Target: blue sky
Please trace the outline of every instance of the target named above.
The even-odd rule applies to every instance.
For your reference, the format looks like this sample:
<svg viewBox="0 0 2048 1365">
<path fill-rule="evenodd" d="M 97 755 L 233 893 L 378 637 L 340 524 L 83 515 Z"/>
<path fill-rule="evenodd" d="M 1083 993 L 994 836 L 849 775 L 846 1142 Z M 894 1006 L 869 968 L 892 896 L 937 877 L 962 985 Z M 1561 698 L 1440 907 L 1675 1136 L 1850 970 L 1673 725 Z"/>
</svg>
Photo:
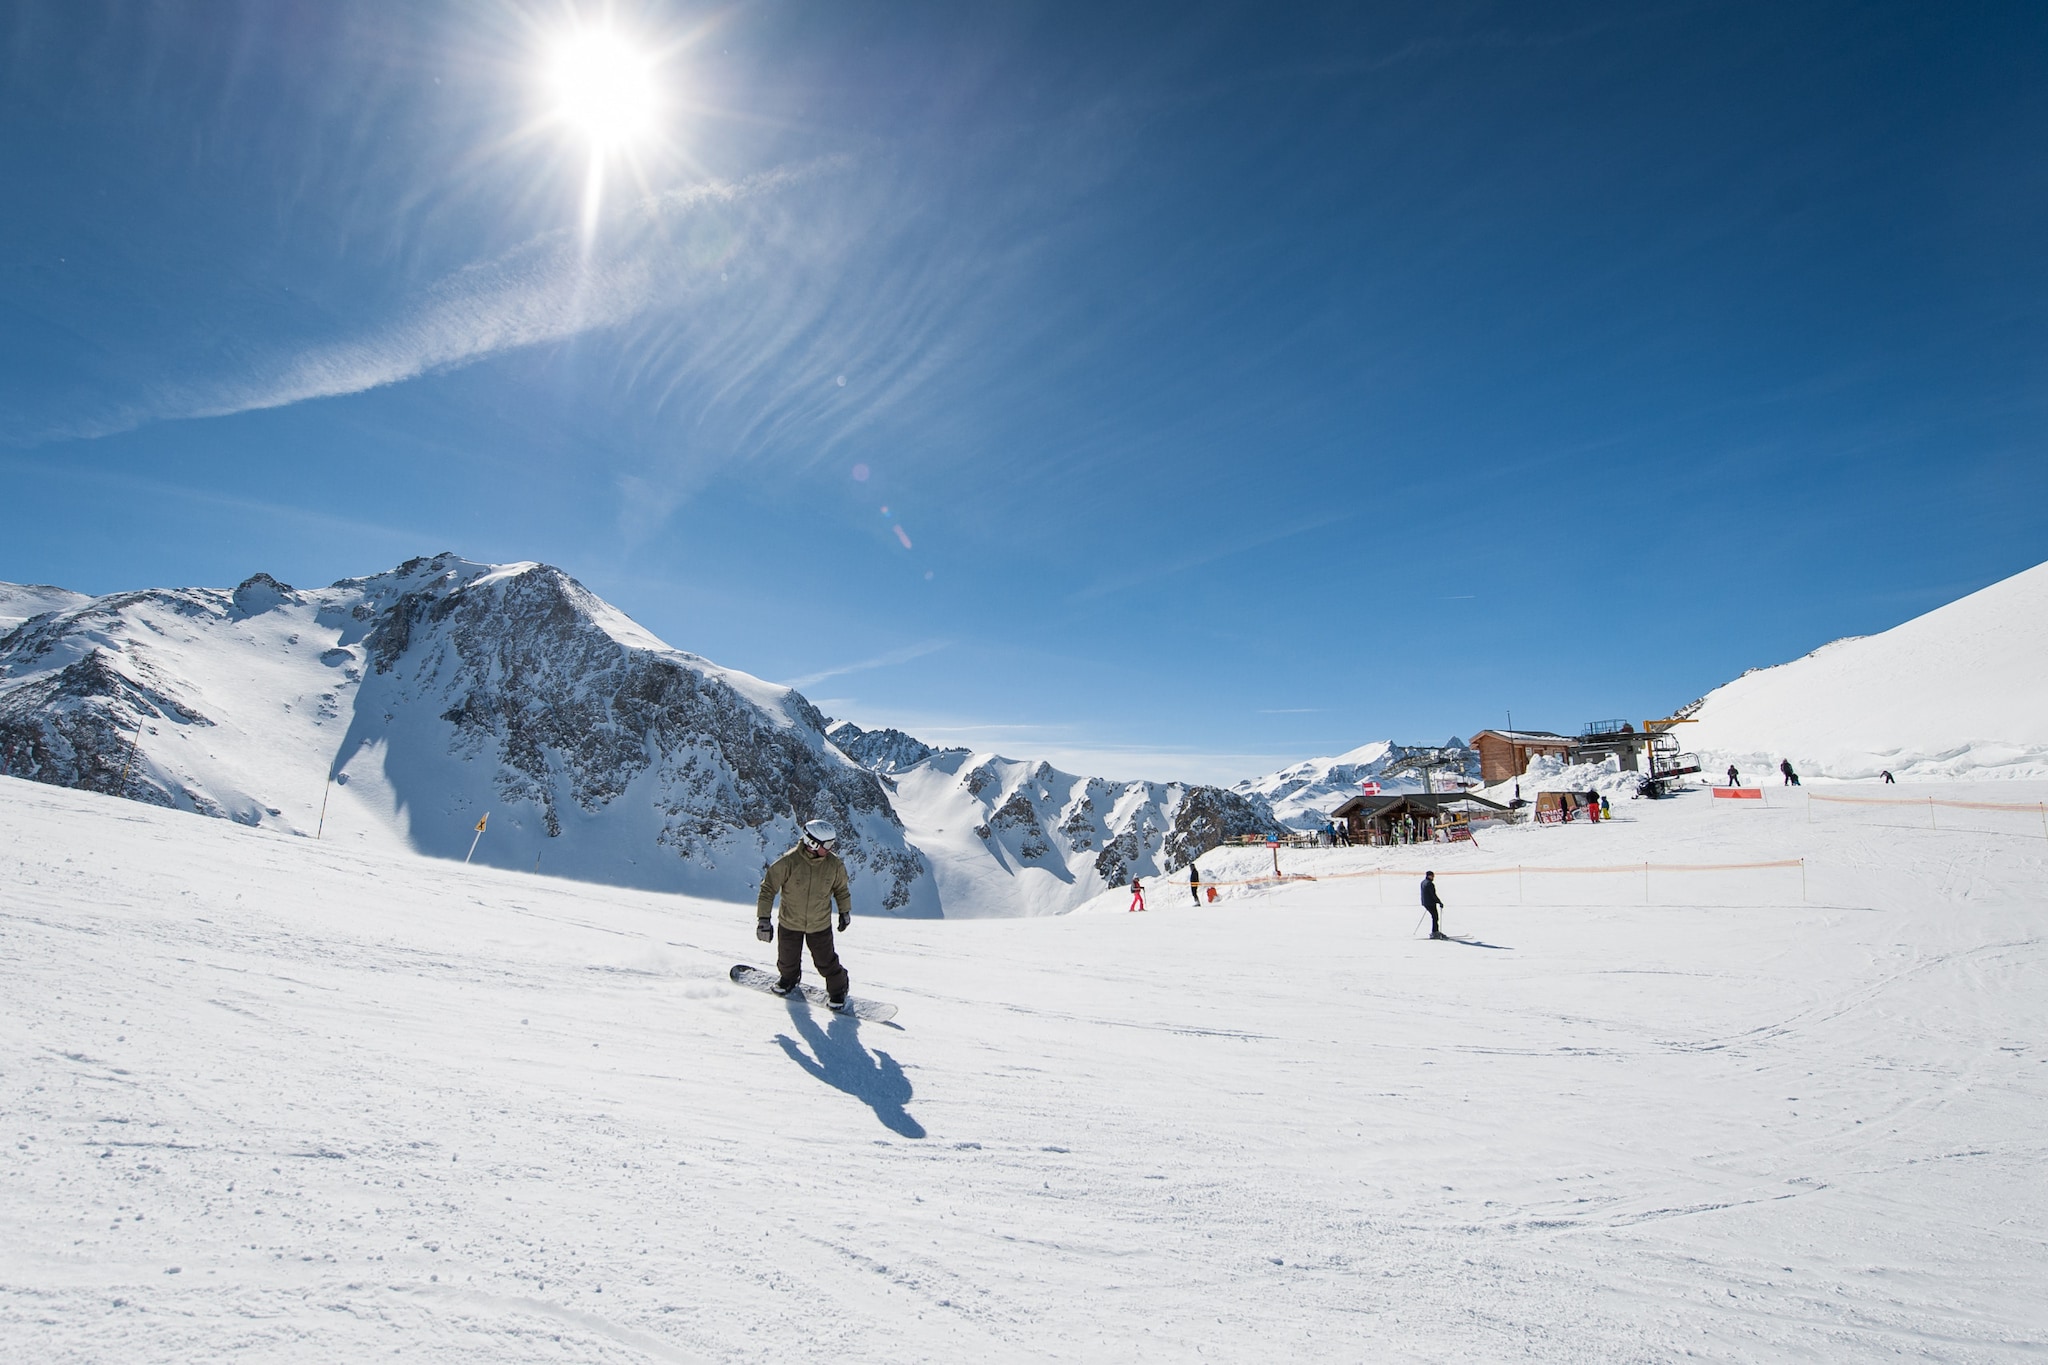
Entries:
<svg viewBox="0 0 2048 1365">
<path fill-rule="evenodd" d="M 1550 728 L 1663 713 L 1744 670 L 1891 625 L 2047 558 L 2048 11 L 2027 4 L 1266 5 L 650 4 L 17 0 L 0 19 L 0 527 L 0 577 L 97 591 L 275 576 L 318 584 L 436 551 L 557 563 L 679 647 L 803 688 L 831 713 L 1115 776 L 1231 778 L 1384 736 L 1422 742 L 1503 722 Z M 585 224 L 589 145 L 550 117 L 547 56 L 575 23 L 610 25 L 656 55 L 657 132 L 610 155 L 594 229 Z"/>
</svg>

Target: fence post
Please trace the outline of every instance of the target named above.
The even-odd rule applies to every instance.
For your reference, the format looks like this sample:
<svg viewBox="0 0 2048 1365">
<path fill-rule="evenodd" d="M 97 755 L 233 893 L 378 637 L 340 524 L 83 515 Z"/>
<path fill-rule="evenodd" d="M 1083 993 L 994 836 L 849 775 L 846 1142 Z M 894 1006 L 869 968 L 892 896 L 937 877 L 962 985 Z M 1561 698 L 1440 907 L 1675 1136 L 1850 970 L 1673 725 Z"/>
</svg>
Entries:
<svg viewBox="0 0 2048 1365">
<path fill-rule="evenodd" d="M 2044 838 L 2048 838 L 2048 802 L 2038 804 L 2041 812 L 2044 834 Z"/>
<path fill-rule="evenodd" d="M 1806 859 L 1802 856 L 1799 860 L 1802 885 L 1802 903 L 1806 902 L 1808 898 Z"/>
<path fill-rule="evenodd" d="M 1523 870 L 1521 865 L 1517 865 L 1517 879 L 1518 905 L 1524 904 L 1523 883 Z"/>
<path fill-rule="evenodd" d="M 1936 817 L 1936 810 L 1933 797 L 1929 797 L 1928 800 L 1931 827 L 1938 830 L 1938 821 Z"/>
<path fill-rule="evenodd" d="M 1645 900 L 1644 902 L 1646 906 L 1650 904 L 1650 864 L 1645 860 L 1644 867 L 1644 888 Z"/>
</svg>

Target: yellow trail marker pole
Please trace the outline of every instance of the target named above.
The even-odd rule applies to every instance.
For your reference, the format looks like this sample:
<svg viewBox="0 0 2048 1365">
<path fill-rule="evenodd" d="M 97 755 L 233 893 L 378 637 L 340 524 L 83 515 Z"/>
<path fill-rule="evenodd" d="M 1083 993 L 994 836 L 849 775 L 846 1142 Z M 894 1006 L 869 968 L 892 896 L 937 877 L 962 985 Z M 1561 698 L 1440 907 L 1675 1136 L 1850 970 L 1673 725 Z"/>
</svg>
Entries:
<svg viewBox="0 0 2048 1365">
<path fill-rule="evenodd" d="M 479 820 L 474 828 L 476 832 L 468 852 L 465 857 L 465 864 L 469 863 L 482 834 L 486 828 L 489 812 L 487 811 Z"/>
</svg>

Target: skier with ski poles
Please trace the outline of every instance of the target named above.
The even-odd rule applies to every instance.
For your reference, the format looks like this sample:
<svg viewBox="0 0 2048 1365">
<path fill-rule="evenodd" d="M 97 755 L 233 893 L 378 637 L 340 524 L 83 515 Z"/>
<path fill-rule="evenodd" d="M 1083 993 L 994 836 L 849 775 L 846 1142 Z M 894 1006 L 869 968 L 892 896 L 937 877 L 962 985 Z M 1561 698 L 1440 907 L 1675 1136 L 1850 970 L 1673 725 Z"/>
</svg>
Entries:
<svg viewBox="0 0 2048 1365">
<path fill-rule="evenodd" d="M 1448 938 L 1441 930 L 1439 912 L 1443 906 L 1434 878 L 1434 870 L 1428 870 L 1420 886 L 1421 904 L 1428 914 L 1431 922 L 1430 938 L 1435 941 Z"/>
<path fill-rule="evenodd" d="M 837 830 L 824 820 L 812 820 L 805 825 L 799 843 L 773 862 L 764 873 L 757 896 L 757 938 L 764 943 L 778 938 L 777 927 L 770 921 L 778 893 L 781 899 L 777 961 L 779 979 L 771 989 L 778 995 L 788 995 L 800 982 L 803 952 L 806 946 L 825 984 L 832 1009 L 845 1010 L 850 979 L 835 950 L 831 912 L 836 901 L 838 929 L 843 932 L 850 928 L 851 908 L 849 878 L 844 864 L 834 851 Z"/>
<path fill-rule="evenodd" d="M 1128 908 L 1128 912 L 1141 912 L 1146 910 L 1141 879 L 1134 878 L 1131 884 L 1132 900 Z"/>
</svg>

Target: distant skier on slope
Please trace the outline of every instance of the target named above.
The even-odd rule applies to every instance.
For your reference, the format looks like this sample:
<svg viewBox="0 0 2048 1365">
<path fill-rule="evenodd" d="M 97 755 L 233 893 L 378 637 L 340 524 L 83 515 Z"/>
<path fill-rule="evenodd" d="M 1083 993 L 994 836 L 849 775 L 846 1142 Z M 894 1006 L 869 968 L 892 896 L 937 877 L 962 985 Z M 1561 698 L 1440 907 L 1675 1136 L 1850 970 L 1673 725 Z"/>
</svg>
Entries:
<svg viewBox="0 0 2048 1365">
<path fill-rule="evenodd" d="M 1190 863 L 1190 882 L 1191 892 L 1195 904 L 1198 908 L 1201 903 L 1201 876 L 1198 865 Z"/>
<path fill-rule="evenodd" d="M 1441 930 L 1439 912 L 1443 906 L 1434 878 L 1434 870 L 1428 870 L 1420 886 L 1421 904 L 1429 915 L 1431 922 L 1431 939 L 1444 939 L 1448 937 Z"/>
<path fill-rule="evenodd" d="M 1740 784 L 1738 771 L 1735 765 L 1731 763 L 1727 770 L 1727 786 L 1731 788 L 1739 786 Z"/>
<path fill-rule="evenodd" d="M 1881 771 L 1881 780 L 1883 784 L 1895 784 L 1896 779 L 1891 771 L 1887 769 Z"/>
<path fill-rule="evenodd" d="M 1146 910 L 1141 879 L 1134 878 L 1131 884 L 1132 899 L 1127 912 L 1141 912 Z"/>
<path fill-rule="evenodd" d="M 760 884 L 757 900 L 757 938 L 766 943 L 778 936 L 769 919 L 779 893 L 781 900 L 777 962 L 780 977 L 772 990 L 786 996 L 800 982 L 803 950 L 807 946 L 826 987 L 831 1008 L 844 1010 L 850 979 L 836 952 L 830 913 L 836 900 L 838 930 L 850 928 L 851 904 L 849 881 L 845 865 L 833 851 L 837 830 L 824 820 L 812 820 L 805 825 L 799 843 L 769 866 Z"/>
<path fill-rule="evenodd" d="M 1799 786 L 1800 782 L 1798 775 L 1787 759 L 1781 759 L 1780 768 L 1784 780 L 1783 785 L 1788 786 Z"/>
</svg>

